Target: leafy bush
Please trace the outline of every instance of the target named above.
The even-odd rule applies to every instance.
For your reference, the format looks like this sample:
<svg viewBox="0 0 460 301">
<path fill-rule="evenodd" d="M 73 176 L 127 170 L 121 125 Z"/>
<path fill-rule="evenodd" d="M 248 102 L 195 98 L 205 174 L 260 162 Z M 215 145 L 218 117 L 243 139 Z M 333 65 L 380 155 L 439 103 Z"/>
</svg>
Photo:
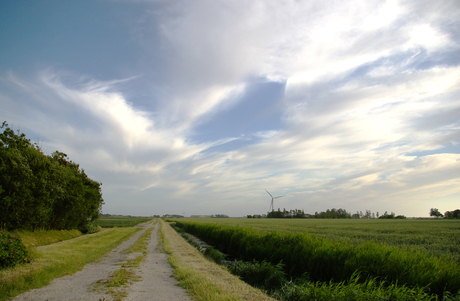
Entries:
<svg viewBox="0 0 460 301">
<path fill-rule="evenodd" d="M 204 255 L 210 258 L 218 264 L 222 263 L 223 260 L 225 260 L 225 254 L 224 254 L 218 250 L 212 247 L 207 247 L 204 252 Z"/>
<path fill-rule="evenodd" d="M 14 266 L 17 264 L 30 262 L 29 255 L 29 250 L 25 247 L 20 238 L 15 235 L 6 234 L 3 231 L 0 235 L 0 267 L 1 269 Z"/>
<path fill-rule="evenodd" d="M 90 234 L 95 233 L 101 230 L 102 228 L 94 223 L 95 222 L 89 222 L 87 223 L 82 225 L 79 229 L 83 234 Z"/>
<path fill-rule="evenodd" d="M 79 229 L 89 222 L 98 218 L 100 209 L 103 203 L 101 188 L 101 183 L 91 180 L 77 163 L 70 161 L 64 153 L 56 151 L 50 156 L 45 155 L 37 144 L 32 144 L 25 134 L 15 133 L 4 121 L 0 129 L 4 129 L 0 136 L 0 202 L 2 206 L 0 213 L 0 225 L 7 230 L 26 230 L 33 231 L 41 229 Z"/>
<path fill-rule="evenodd" d="M 274 265 L 269 262 L 265 261 L 259 262 L 255 261 L 253 262 L 235 261 L 234 264 L 229 267 L 230 272 L 240 277 L 244 281 L 253 286 L 263 289 L 268 290 L 266 291 L 281 287 L 286 281 L 286 274 L 283 269 L 283 265 L 281 262 L 275 265 Z"/>
</svg>

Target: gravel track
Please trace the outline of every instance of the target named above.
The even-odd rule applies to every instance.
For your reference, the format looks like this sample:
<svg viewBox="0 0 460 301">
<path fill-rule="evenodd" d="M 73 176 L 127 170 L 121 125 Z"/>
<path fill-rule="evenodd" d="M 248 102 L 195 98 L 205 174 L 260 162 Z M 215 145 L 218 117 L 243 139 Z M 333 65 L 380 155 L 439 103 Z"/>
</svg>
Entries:
<svg viewBox="0 0 460 301">
<path fill-rule="evenodd" d="M 86 265 L 82 270 L 72 275 L 65 276 L 54 280 L 47 286 L 29 291 L 19 295 L 12 300 L 18 301 L 29 300 L 57 301 L 78 300 L 115 300 L 112 296 L 101 290 L 96 290 L 92 289 L 99 279 L 108 279 L 110 273 L 121 268 L 120 264 L 132 258 L 133 254 L 126 254 L 122 252 L 129 248 L 139 237 L 143 233 L 150 227 L 155 227 L 151 235 L 151 239 L 147 248 L 148 253 L 145 259 L 138 268 L 133 269 L 141 279 L 135 282 L 125 289 L 128 295 L 123 300 L 182 300 L 186 301 L 191 300 L 183 289 L 177 286 L 178 282 L 173 277 L 173 271 L 167 260 L 166 254 L 162 252 L 161 243 L 159 244 L 158 232 L 160 225 L 158 222 L 155 226 L 151 222 L 140 225 L 145 228 L 136 233 L 130 238 L 121 244 L 98 262 L 94 262 Z"/>
<path fill-rule="evenodd" d="M 173 270 L 167 260 L 167 255 L 163 252 L 161 244 L 158 244 L 159 222 L 156 227 L 152 232 L 150 242 L 147 248 L 148 254 L 143 262 L 137 270 L 137 275 L 141 276 L 142 280 L 133 284 L 128 290 L 128 297 L 124 300 L 128 301 L 149 300 L 163 300 L 186 301 L 191 300 L 189 296 L 185 293 L 185 290 L 177 286 L 178 282 L 172 277 L 173 273 Z"/>
</svg>

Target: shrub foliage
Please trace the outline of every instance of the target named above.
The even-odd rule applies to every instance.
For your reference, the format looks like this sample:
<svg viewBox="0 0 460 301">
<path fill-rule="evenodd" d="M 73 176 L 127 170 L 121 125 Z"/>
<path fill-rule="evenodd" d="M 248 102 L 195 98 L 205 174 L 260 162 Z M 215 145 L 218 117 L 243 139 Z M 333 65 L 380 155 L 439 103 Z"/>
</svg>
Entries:
<svg viewBox="0 0 460 301">
<path fill-rule="evenodd" d="M 20 238 L 15 235 L 11 235 L 4 232 L 0 233 L 0 269 L 11 267 L 15 266 L 16 264 L 29 262 L 29 250 L 25 247 Z"/>
<path fill-rule="evenodd" d="M 281 262 L 276 265 L 274 265 L 269 262 L 264 261 L 260 262 L 255 261 L 253 262 L 246 262 L 239 260 L 241 261 L 235 261 L 229 268 L 230 272 L 240 277 L 244 281 L 253 286 L 269 291 L 275 288 L 281 287 L 286 281 L 286 274 L 283 269 L 283 265 Z"/>
<path fill-rule="evenodd" d="M 4 131 L 0 135 L 0 227 L 7 230 L 20 229 L 33 231 L 37 229 L 80 229 L 84 231 L 87 227 L 87 223 L 98 217 L 103 201 L 99 183 L 90 179 L 79 165 L 67 159 L 67 154 L 57 151 L 50 156 L 44 155 L 38 146 L 26 139 L 25 134 L 15 133 L 4 121 L 1 127 Z"/>
</svg>

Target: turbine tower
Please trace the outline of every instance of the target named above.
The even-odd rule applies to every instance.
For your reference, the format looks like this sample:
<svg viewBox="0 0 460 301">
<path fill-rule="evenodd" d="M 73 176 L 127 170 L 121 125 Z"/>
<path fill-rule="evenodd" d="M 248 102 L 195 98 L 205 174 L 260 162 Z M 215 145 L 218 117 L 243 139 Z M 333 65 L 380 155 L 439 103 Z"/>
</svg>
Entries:
<svg viewBox="0 0 460 301">
<path fill-rule="evenodd" d="M 285 196 L 285 195 L 273 197 L 272 194 L 265 189 L 265 191 L 269 194 L 271 198 L 271 202 L 269 212 L 271 208 L 272 213 L 274 210 L 274 199 L 280 198 Z"/>
</svg>

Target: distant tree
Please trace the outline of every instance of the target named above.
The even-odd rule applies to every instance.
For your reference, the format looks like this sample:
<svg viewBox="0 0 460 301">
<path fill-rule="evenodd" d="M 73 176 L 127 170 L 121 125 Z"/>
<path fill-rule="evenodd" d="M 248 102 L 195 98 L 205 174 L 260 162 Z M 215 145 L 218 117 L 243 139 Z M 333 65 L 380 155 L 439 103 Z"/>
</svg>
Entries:
<svg viewBox="0 0 460 301">
<path fill-rule="evenodd" d="M 368 219 L 370 219 L 372 216 L 371 210 L 366 210 L 365 214 L 364 214 L 363 218 Z"/>
<path fill-rule="evenodd" d="M 324 213 L 324 211 L 317 213 L 319 212 L 315 212 L 314 216 L 312 217 L 317 218 L 352 218 L 352 215 L 344 209 L 338 209 L 335 208 L 331 209 L 327 209 Z"/>
<path fill-rule="evenodd" d="M 289 210 L 289 211 L 284 208 L 282 212 L 279 208 L 277 211 L 268 212 L 267 216 L 265 217 L 270 218 L 306 218 L 305 214 L 303 210 L 296 209 L 292 210 L 293 209 Z"/>
<path fill-rule="evenodd" d="M 392 214 L 388 214 L 388 213 L 386 210 L 385 213 L 378 218 L 381 219 L 394 219 L 395 217 L 395 213 L 393 212 L 390 213 Z"/>
<path fill-rule="evenodd" d="M 252 215 L 248 215 L 247 218 L 260 218 L 265 217 L 263 215 L 255 214 L 254 215 L 250 216 Z"/>
<path fill-rule="evenodd" d="M 230 216 L 223 214 L 214 214 L 216 215 L 212 215 L 211 217 L 216 218 L 227 218 Z"/>
<path fill-rule="evenodd" d="M 443 217 L 443 214 L 439 212 L 440 211 L 436 208 L 431 208 L 430 211 L 430 216 L 433 217 L 440 218 L 438 217 Z"/>
<path fill-rule="evenodd" d="M 453 211 L 446 211 L 445 214 L 444 213 L 445 218 L 450 219 L 460 219 L 460 209 L 457 209 Z"/>
<path fill-rule="evenodd" d="M 356 219 L 360 219 L 360 217 L 359 213 L 354 213 L 351 217 L 351 218 Z"/>
<path fill-rule="evenodd" d="M 267 218 L 284 218 L 284 214 L 278 207 L 278 209 L 279 210 L 270 212 L 267 214 Z"/>
</svg>

